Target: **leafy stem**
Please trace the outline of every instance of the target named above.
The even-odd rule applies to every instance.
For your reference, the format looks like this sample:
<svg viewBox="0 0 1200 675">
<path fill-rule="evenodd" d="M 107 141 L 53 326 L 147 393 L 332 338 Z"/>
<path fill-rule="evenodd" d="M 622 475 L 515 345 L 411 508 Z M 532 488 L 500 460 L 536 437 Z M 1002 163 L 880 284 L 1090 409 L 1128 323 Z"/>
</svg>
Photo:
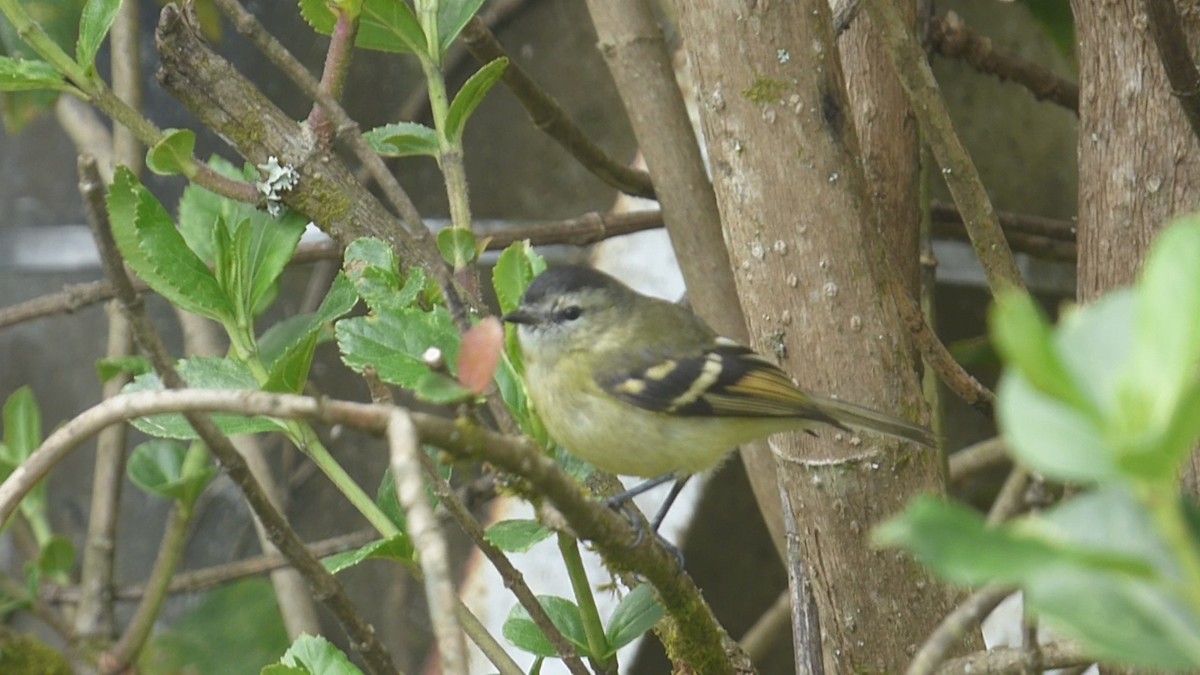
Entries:
<svg viewBox="0 0 1200 675">
<path fill-rule="evenodd" d="M 595 659 L 603 665 L 609 665 L 615 657 L 600 658 L 602 655 L 609 654 L 611 650 L 592 592 L 578 547 L 578 542 L 575 538 L 559 532 L 557 539 L 560 551 L 566 566 L 578 607 L 589 650 Z"/>
</svg>

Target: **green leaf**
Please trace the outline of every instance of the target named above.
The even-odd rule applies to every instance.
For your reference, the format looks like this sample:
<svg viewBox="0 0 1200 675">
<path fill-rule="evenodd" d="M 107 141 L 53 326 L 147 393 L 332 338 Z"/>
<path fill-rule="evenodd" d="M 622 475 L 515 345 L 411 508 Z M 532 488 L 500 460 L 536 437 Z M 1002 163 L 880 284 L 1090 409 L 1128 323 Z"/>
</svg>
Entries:
<svg viewBox="0 0 1200 675">
<path fill-rule="evenodd" d="M 414 13 L 405 0 L 365 0 L 362 7 L 355 45 L 360 48 L 399 53 L 425 53 L 427 42 L 423 31 Z M 314 30 L 323 35 L 331 35 L 337 19 L 324 0 L 300 0 L 301 15 Z"/>
<path fill-rule="evenodd" d="M 364 134 L 364 139 L 375 152 L 386 157 L 426 156 L 437 157 L 440 153 L 437 135 L 433 129 L 418 123 L 403 122 L 390 124 L 370 130 Z"/>
<path fill-rule="evenodd" d="M 117 376 L 126 374 L 134 376 L 150 372 L 152 367 L 147 358 L 139 355 L 118 357 L 109 357 L 98 359 L 96 363 L 96 369 L 100 382 L 107 382 Z"/>
<path fill-rule="evenodd" d="M 414 388 L 414 394 L 419 400 L 438 405 L 446 405 L 475 399 L 477 395 L 470 390 L 462 386 L 455 380 L 441 373 L 428 371 L 417 382 Z"/>
<path fill-rule="evenodd" d="M 409 304 L 416 294 L 404 301 L 395 298 L 400 285 L 400 277 L 397 258 L 389 245 L 378 239 L 365 237 L 353 241 L 344 253 L 343 266 L 346 275 L 353 284 L 356 291 L 373 310 L 388 302 L 402 306 Z"/>
<path fill-rule="evenodd" d="M 509 553 L 520 553 L 527 552 L 535 545 L 551 536 L 552 532 L 537 521 L 525 519 L 515 519 L 496 522 L 488 527 L 485 533 L 485 538 L 499 549 Z"/>
<path fill-rule="evenodd" d="M 459 336 L 446 309 L 438 306 L 429 312 L 415 308 L 402 308 L 383 312 L 378 315 L 343 319 L 336 324 L 335 331 L 342 360 L 355 371 L 360 372 L 367 366 L 372 366 L 383 381 L 408 388 L 416 387 L 429 369 L 420 357 L 432 346 L 442 350 L 447 364 L 452 368 L 457 359 Z"/>
<path fill-rule="evenodd" d="M 0 55 L 0 92 L 12 92 L 48 89 L 59 91 L 70 89 L 64 77 L 50 64 L 39 60 L 13 58 Z"/>
<path fill-rule="evenodd" d="M 21 386 L 6 399 L 3 409 L 3 463 L 10 467 L 4 474 L 5 478 L 11 470 L 26 460 L 42 442 L 42 419 L 39 407 L 30 386 Z"/>
<path fill-rule="evenodd" d="M 395 480 L 390 466 L 385 470 L 376 493 L 375 503 L 398 529 L 403 532 L 407 531 L 406 516 L 400 504 L 396 489 Z"/>
<path fill-rule="evenodd" d="M 260 390 L 258 383 L 246 365 L 235 360 L 217 357 L 194 357 L 177 362 L 177 369 L 189 386 L 196 388 L 241 390 Z M 134 419 L 131 423 L 141 431 L 152 436 L 185 440 L 195 440 L 197 435 L 181 414 L 167 414 Z M 263 417 L 248 417 L 226 414 L 216 414 L 211 417 L 223 432 L 230 435 L 279 431 L 285 428 L 282 422 Z M 137 377 L 121 391 L 125 393 L 141 391 L 161 391 L 163 387 L 157 376 L 151 373 Z"/>
<path fill-rule="evenodd" d="M 260 675 L 311 675 L 311 671 L 303 667 L 287 666 L 280 664 L 272 664 L 264 667 L 260 672 Z"/>
<path fill-rule="evenodd" d="M 648 584 L 641 584 L 623 598 L 613 612 L 609 619 L 606 634 L 611 648 L 610 655 L 651 629 L 665 614 L 665 610 L 656 598 L 652 587 Z"/>
<path fill-rule="evenodd" d="M 188 129 L 168 129 L 157 143 L 147 151 L 146 160 L 146 166 L 154 173 L 165 176 L 181 174 L 190 177 L 195 174 L 195 161 L 193 157 L 196 138 L 194 132 Z"/>
<path fill-rule="evenodd" d="M 1135 318 L 1133 358 L 1125 373 L 1128 392 L 1122 399 L 1123 411 L 1135 417 L 1129 422 L 1134 430 L 1161 428 L 1171 416 L 1183 395 L 1197 384 L 1200 368 L 1200 275 L 1200 216 L 1192 216 L 1172 223 L 1160 234 L 1148 256 L 1136 289 L 1137 299 Z"/>
<path fill-rule="evenodd" d="M 275 594 L 269 580 L 261 577 L 229 583 L 187 602 L 188 611 L 155 634 L 139 658 L 138 671 L 146 673 L 256 673 L 265 665 L 277 662 L 289 643 Z"/>
<path fill-rule="evenodd" d="M 326 639 L 305 634 L 298 637 L 280 660 L 281 665 L 303 668 L 313 675 L 362 675 L 362 671 L 352 664 L 349 658 Z"/>
<path fill-rule="evenodd" d="M 121 5 L 121 0 L 88 0 L 84 7 L 80 17 L 79 34 L 76 44 L 76 62 L 85 69 L 93 67 L 96 55 L 116 17 Z"/>
<path fill-rule="evenodd" d="M 213 247 L 214 229 L 222 218 L 227 222 L 236 222 L 257 217 L 267 218 L 266 214 L 257 211 L 253 206 L 237 202 L 209 191 L 195 183 L 188 183 L 179 202 L 179 228 L 190 248 L 205 261 L 212 262 L 214 258 Z M 224 177 L 236 180 L 247 180 L 247 174 L 219 156 L 212 156 L 207 163 L 210 168 Z M 258 180 L 258 173 L 255 169 L 251 180 Z"/>
<path fill-rule="evenodd" d="M 537 598 L 549 616 L 553 625 L 573 644 L 579 655 L 588 658 L 602 658 L 591 653 L 587 644 L 581 617 L 577 606 L 569 600 L 555 596 L 542 595 Z M 549 641 L 529 616 L 524 607 L 518 605 L 513 607 L 502 628 L 502 635 L 516 647 L 541 657 L 555 657 L 557 653 Z"/>
<path fill-rule="evenodd" d="M 1145 579 L 1152 578 L 1153 567 L 1139 557 L 1095 549 L 1071 546 L 1068 542 L 1027 534 L 1013 524 L 989 529 L 981 516 L 966 508 L 929 496 L 922 496 L 913 500 L 902 514 L 877 527 L 872 536 L 878 545 L 894 547 L 901 546 L 913 552 L 922 563 L 953 583 L 967 585 L 986 583 L 1021 584 L 1037 577 L 1042 571 L 1063 565 L 1105 571 Z"/>
<path fill-rule="evenodd" d="M 450 142 L 456 144 L 461 142 L 463 131 L 467 121 L 489 91 L 502 76 L 508 64 L 507 57 L 501 57 L 490 62 L 470 77 L 455 96 L 448 110 L 445 125 L 445 135 Z"/>
<path fill-rule="evenodd" d="M 152 288 L 171 302 L 190 312 L 225 323 L 233 318 L 233 308 L 213 274 L 187 245 L 162 205 L 137 180 L 128 168 L 121 166 L 116 169 L 114 180 L 108 196 L 108 209 L 116 242 L 127 264 Z"/>
<path fill-rule="evenodd" d="M 259 354 L 270 374 L 270 380 L 276 380 L 276 370 L 284 369 L 289 370 L 303 367 L 303 372 L 281 378 L 287 380 L 303 382 L 311 362 L 311 351 L 316 345 L 333 338 L 332 322 L 349 312 L 357 302 L 358 298 L 353 286 L 344 274 L 338 273 L 316 313 L 298 315 L 282 320 L 263 333 L 258 340 Z M 309 354 L 306 362 L 301 358 L 305 353 Z"/>
<path fill-rule="evenodd" d="M 189 450 L 185 445 L 177 441 L 165 439 L 153 439 L 137 446 L 130 458 L 127 470 L 130 480 L 142 490 L 168 499 L 187 502 L 193 501 L 216 475 L 216 468 L 210 463 L 187 462 Z"/>
<path fill-rule="evenodd" d="M 397 561 L 407 564 L 415 563 L 415 550 L 409 536 L 405 533 L 400 533 L 387 538 L 371 542 L 355 550 L 332 555 L 322 559 L 322 563 L 330 573 L 335 574 L 354 566 L 367 559 L 384 559 Z"/>
<path fill-rule="evenodd" d="M 1021 372 L 1009 372 L 1004 375 L 997 389 L 997 417 L 1008 447 L 1017 459 L 1035 471 L 1057 481 L 1085 483 L 1112 479 L 1120 475 L 1115 452 L 1090 420 L 1073 408 L 1035 388 Z"/>
<path fill-rule="evenodd" d="M 439 43 L 441 55 L 445 54 L 470 19 L 476 14 L 483 3 L 483 0 L 440 0 L 438 7 L 438 15 L 437 19 Z"/>
<path fill-rule="evenodd" d="M 54 535 L 41 545 L 37 562 L 37 567 L 43 577 L 53 579 L 60 582 L 67 582 L 73 570 L 76 556 L 74 547 L 70 540 L 60 535 Z"/>
<path fill-rule="evenodd" d="M 437 233 L 437 243 L 444 260 L 458 270 L 475 260 L 477 252 L 475 235 L 468 229 L 456 227 L 447 227 Z"/>
<path fill-rule="evenodd" d="M 1056 349 L 1050 327 L 1032 297 L 1023 291 L 1008 291 L 998 296 L 991 312 L 991 327 L 992 339 L 1010 367 L 1018 369 L 1036 389 L 1083 412 L 1093 411 L 1093 405 L 1079 389 Z"/>
<path fill-rule="evenodd" d="M 534 267 L 529 255 L 532 251 L 529 240 L 513 243 L 502 251 L 498 257 L 492 273 L 492 282 L 502 314 L 508 314 L 518 307 L 527 287 L 535 277 Z"/>
</svg>

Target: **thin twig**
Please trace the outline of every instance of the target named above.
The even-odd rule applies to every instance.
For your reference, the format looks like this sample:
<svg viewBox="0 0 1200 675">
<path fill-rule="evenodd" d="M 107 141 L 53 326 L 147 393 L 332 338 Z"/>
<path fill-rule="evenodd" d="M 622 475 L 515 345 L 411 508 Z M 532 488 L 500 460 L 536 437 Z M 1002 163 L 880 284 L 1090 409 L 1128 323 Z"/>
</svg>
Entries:
<svg viewBox="0 0 1200 675">
<path fill-rule="evenodd" d="M 1029 654 L 1025 649 L 1001 647 L 946 661 L 936 672 L 940 675 L 959 675 L 963 673 L 995 673 L 1028 672 L 1022 670 L 1029 661 Z M 1044 644 L 1039 648 L 1041 668 L 1048 670 L 1067 668 L 1095 663 L 1096 659 L 1078 645 L 1059 643 Z"/>
<path fill-rule="evenodd" d="M 399 500 L 407 516 L 408 527 L 423 572 L 426 598 L 440 657 L 442 672 L 452 675 L 467 675 L 466 649 L 462 630 L 456 620 L 457 595 L 454 590 L 445 539 L 426 495 L 419 456 L 422 452 L 419 440 L 410 417 L 403 409 L 393 407 L 389 418 L 387 436 L 390 452 L 390 464 Z"/>
<path fill-rule="evenodd" d="M 954 483 L 985 470 L 1011 462 L 1002 438 L 997 436 L 972 445 L 956 452 L 949 458 L 949 482 Z"/>
<path fill-rule="evenodd" d="M 1075 242 L 1077 238 L 1077 227 L 1074 222 L 1042 216 L 1004 211 L 997 211 L 996 215 L 1006 235 L 1010 236 L 1015 233 L 1038 236 L 1062 242 Z M 930 204 L 931 215 L 936 223 L 950 223 L 962 225 L 962 217 L 955 204 L 933 200 Z"/>
<path fill-rule="evenodd" d="M 988 586 L 975 592 L 949 614 L 942 621 L 917 652 L 907 670 L 905 675 L 928 675 L 936 671 L 950 651 L 961 642 L 962 638 L 970 631 L 976 629 L 978 623 L 1014 591 L 1008 587 Z M 995 672 L 982 670 L 976 672 Z"/>
<path fill-rule="evenodd" d="M 1018 463 L 1011 470 L 987 515 L 987 525 L 992 526 L 999 525 L 1021 511 L 1025 502 L 1024 495 L 1030 479 L 1030 472 Z"/>
<path fill-rule="evenodd" d="M 115 425 L 98 434 L 88 527 L 81 559 L 80 574 L 81 599 L 74 618 L 75 631 L 80 638 L 109 640 L 116 636 L 112 600 L 114 557 L 120 498 L 124 478 L 127 426 Z M 109 328 L 107 358 L 116 358 L 132 354 L 134 346 L 131 328 L 116 302 L 106 306 Z M 114 376 L 104 384 L 102 396 L 107 399 L 118 394 L 131 377 L 123 373 Z"/>
<path fill-rule="evenodd" d="M 241 456 L 208 415 L 188 412 L 185 417 L 201 439 L 218 459 L 232 480 L 241 490 L 252 510 L 260 519 L 277 547 L 307 579 L 316 597 L 324 602 L 350 636 L 353 645 L 372 673 L 395 673 L 395 666 L 373 629 L 350 600 L 340 582 L 312 556 L 286 520 L 274 507 L 253 477 Z M 142 301 L 130 282 L 114 240 L 103 204 L 92 203 L 87 210 L 105 269 L 126 312 L 138 344 L 148 356 L 166 387 L 175 390 L 186 387 L 160 337 L 145 313 Z M 9 477 L 18 500 L 55 465 L 54 453 L 48 453 L 48 463 L 40 466 L 31 460 L 18 467 Z M 83 158 L 80 162 L 82 182 L 100 184 L 94 160 Z M 100 189 L 83 186 L 81 192 L 91 195 L 100 194 Z M 0 514 L 0 522 L 6 522 L 11 513 Z M 64 455 L 76 446 L 69 444 L 63 450 Z M 0 494 L 5 491 L 6 480 L 0 487 Z M 166 392 L 152 392 L 160 397 Z M 120 401 L 119 396 L 108 401 Z M 72 425 L 71 421 L 59 431 Z"/>
<path fill-rule="evenodd" d="M 995 395 L 959 364 L 930 326 L 918 302 L 901 289 L 895 281 L 889 281 L 888 286 L 892 297 L 898 309 L 901 320 L 907 329 L 914 346 L 951 392 L 959 396 L 962 400 L 990 418 L 993 414 Z"/>
<path fill-rule="evenodd" d="M 1195 136 L 1200 140 L 1200 74 L 1192 57 L 1183 28 L 1184 23 L 1173 0 L 1143 0 L 1142 5 L 1147 15 L 1152 35 L 1174 96 L 1178 101 Z"/>
<path fill-rule="evenodd" d="M 331 34 L 321 79 L 317 90 L 334 101 L 340 99 L 353 53 L 355 39 L 358 32 L 358 20 L 350 18 L 348 11 L 338 4 L 328 5 L 329 10 L 336 16 L 335 24 Z M 307 121 L 308 126 L 313 130 L 322 146 L 329 148 L 335 130 L 332 122 L 326 114 L 319 103 L 314 103 Z"/>
<path fill-rule="evenodd" d="M 290 566 L 289 560 L 278 553 L 260 555 L 229 563 L 196 570 L 191 570 L 178 573 L 172 578 L 168 589 L 171 594 L 188 594 L 202 592 L 246 577 L 257 576 Z M 378 538 L 378 534 L 373 528 L 359 531 L 315 542 L 306 546 L 314 557 L 322 558 L 338 553 L 358 548 Z M 79 588 L 47 587 L 42 594 L 49 603 L 75 603 L 80 601 L 81 593 Z M 134 584 L 114 590 L 113 599 L 121 601 L 135 600 L 143 596 L 146 591 L 145 584 Z"/>
<path fill-rule="evenodd" d="M 177 500 L 172 508 L 153 568 L 146 584 L 146 589 L 134 613 L 117 642 L 99 658 L 100 672 L 109 674 L 126 672 L 141 650 L 152 631 L 167 597 L 170 581 L 182 559 L 195 512 L 192 504 Z"/>
<path fill-rule="evenodd" d="M 962 59 L 973 67 L 982 72 L 994 75 L 1003 80 L 1010 80 L 1024 87 L 1039 100 L 1048 100 L 1078 114 L 1079 100 L 1079 84 L 1056 75 L 1047 68 L 1028 60 L 1001 46 L 994 45 L 991 39 L 973 30 L 955 12 L 948 12 L 945 17 L 932 17 L 928 22 L 927 40 L 935 51 L 945 57 Z"/>
<path fill-rule="evenodd" d="M 502 579 L 505 587 L 509 589 L 528 613 L 531 619 L 554 648 L 558 656 L 573 675 L 588 675 L 588 671 L 580 659 L 570 641 L 566 639 L 554 624 L 526 582 L 523 575 L 509 560 L 506 555 L 486 538 L 483 529 L 447 481 L 439 475 L 428 456 L 422 453 L 420 457 L 425 473 L 442 505 L 467 536 L 491 563 Z"/>
<path fill-rule="evenodd" d="M 469 50 L 481 64 L 503 57 L 508 57 L 510 63 L 501 79 L 524 108 L 536 128 L 544 132 L 561 146 L 585 168 L 602 181 L 623 193 L 650 199 L 655 198 L 655 190 L 648 173 L 634 169 L 608 156 L 569 116 L 555 98 L 538 85 L 506 52 L 493 34 L 481 19 L 476 18 L 468 23 L 462 34 L 463 39 Z"/>
<path fill-rule="evenodd" d="M 1006 288 L 1025 289 L 1024 282 L 995 214 L 993 207 L 972 160 L 959 140 L 923 50 L 908 28 L 898 9 L 890 0 L 866 0 L 866 9 L 873 25 L 879 33 L 899 78 L 909 96 L 924 137 L 929 144 L 941 168 L 943 177 L 962 213 L 974 249 L 994 294 Z"/>
</svg>

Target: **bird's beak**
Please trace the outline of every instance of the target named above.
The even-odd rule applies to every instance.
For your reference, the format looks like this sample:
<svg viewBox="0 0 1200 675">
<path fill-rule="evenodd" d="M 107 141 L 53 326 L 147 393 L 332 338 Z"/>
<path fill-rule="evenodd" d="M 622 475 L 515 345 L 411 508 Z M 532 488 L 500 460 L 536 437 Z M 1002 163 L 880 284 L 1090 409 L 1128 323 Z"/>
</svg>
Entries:
<svg viewBox="0 0 1200 675">
<path fill-rule="evenodd" d="M 503 316 L 502 319 L 504 322 L 522 325 L 531 325 L 539 322 L 539 317 L 527 308 L 523 307 L 518 307 L 517 309 Z"/>
</svg>

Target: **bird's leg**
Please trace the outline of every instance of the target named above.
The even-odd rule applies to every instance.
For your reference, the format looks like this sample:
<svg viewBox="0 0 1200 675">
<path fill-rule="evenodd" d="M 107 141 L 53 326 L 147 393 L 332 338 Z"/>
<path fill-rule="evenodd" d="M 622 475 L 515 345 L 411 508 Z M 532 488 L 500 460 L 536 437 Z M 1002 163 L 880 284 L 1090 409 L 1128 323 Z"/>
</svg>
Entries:
<svg viewBox="0 0 1200 675">
<path fill-rule="evenodd" d="M 684 569 L 684 558 L 679 549 L 659 534 L 658 530 L 668 511 L 689 479 L 690 475 L 665 474 L 656 478 L 645 481 L 619 494 L 609 498 L 605 502 L 608 507 L 623 513 L 635 528 L 637 534 L 633 547 L 639 546 L 644 540 L 645 528 L 642 520 L 637 513 L 631 512 L 625 508 L 634 498 L 671 480 L 675 481 L 665 499 L 650 524 L 651 533 L 675 559 L 680 569 Z"/>
</svg>

